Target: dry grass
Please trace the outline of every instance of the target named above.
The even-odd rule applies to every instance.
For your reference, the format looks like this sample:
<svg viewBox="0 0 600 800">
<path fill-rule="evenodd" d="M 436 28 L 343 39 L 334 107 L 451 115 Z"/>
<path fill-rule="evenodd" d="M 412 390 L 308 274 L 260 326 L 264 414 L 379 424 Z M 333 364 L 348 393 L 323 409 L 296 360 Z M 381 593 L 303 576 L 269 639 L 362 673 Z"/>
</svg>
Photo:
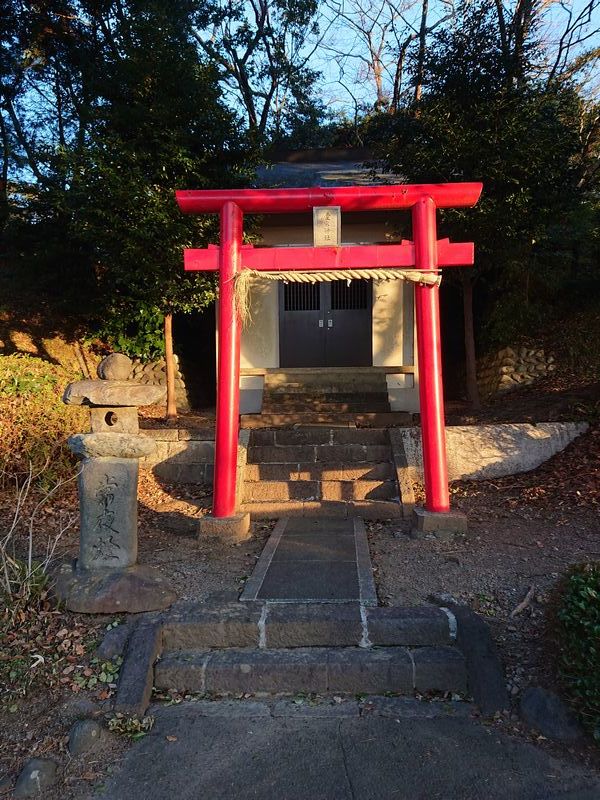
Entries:
<svg viewBox="0 0 600 800">
<path fill-rule="evenodd" d="M 39 358 L 22 354 L 0 356 L 0 489 L 6 489 L 12 482 L 11 476 L 26 476 L 31 466 L 38 479 L 38 483 L 45 489 L 70 476 L 73 472 L 75 463 L 66 446 L 66 440 L 70 434 L 87 429 L 87 413 L 84 409 L 63 405 L 62 394 L 68 383 L 81 377 L 75 370 L 52 364 Z"/>
</svg>

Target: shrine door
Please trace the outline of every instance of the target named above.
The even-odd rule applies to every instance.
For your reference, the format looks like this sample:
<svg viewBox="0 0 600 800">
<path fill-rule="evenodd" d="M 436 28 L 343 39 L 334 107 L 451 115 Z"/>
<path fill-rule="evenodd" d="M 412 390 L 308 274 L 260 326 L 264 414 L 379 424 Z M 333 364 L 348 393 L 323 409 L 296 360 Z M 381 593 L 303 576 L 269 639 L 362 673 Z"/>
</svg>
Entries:
<svg viewBox="0 0 600 800">
<path fill-rule="evenodd" d="M 372 362 L 372 280 L 338 280 L 336 281 L 311 284 L 305 283 L 283 283 L 280 288 L 280 367 L 323 367 L 370 366 Z"/>
</svg>

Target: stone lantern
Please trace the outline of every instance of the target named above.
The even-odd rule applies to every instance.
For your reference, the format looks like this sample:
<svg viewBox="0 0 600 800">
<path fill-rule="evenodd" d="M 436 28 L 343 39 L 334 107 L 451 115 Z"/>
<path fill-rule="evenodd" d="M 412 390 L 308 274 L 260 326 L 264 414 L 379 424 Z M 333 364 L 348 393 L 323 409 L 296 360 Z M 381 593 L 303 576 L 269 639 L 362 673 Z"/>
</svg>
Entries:
<svg viewBox="0 0 600 800">
<path fill-rule="evenodd" d="M 71 451 L 81 458 L 78 485 L 80 508 L 80 541 L 79 556 L 74 563 L 62 566 L 57 579 L 56 592 L 70 610 L 85 613 L 141 612 L 162 609 L 173 603 L 177 596 L 157 570 L 137 564 L 137 498 L 139 459 L 152 454 L 155 444 L 151 439 L 139 435 L 138 407 L 158 402 L 164 394 L 163 387 L 127 380 L 132 368 L 132 360 L 121 354 L 111 354 L 98 365 L 99 380 L 83 380 L 70 384 L 65 391 L 63 399 L 66 404 L 90 406 L 91 432 L 72 435 L 67 442 Z"/>
</svg>

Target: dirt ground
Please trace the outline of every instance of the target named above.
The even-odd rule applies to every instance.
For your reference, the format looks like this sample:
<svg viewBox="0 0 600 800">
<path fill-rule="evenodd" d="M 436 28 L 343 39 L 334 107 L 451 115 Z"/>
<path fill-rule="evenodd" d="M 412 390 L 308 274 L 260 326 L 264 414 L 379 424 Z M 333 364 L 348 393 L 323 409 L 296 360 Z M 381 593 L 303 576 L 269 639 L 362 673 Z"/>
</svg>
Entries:
<svg viewBox="0 0 600 800">
<path fill-rule="evenodd" d="M 572 748 L 553 744 L 524 729 L 517 717 L 519 697 L 524 688 L 535 684 L 555 689 L 556 681 L 547 632 L 547 611 L 554 587 L 570 564 L 600 558 L 600 430 L 597 424 L 570 447 L 534 472 L 499 480 L 453 485 L 453 504 L 469 514 L 469 534 L 450 543 L 410 539 L 407 522 L 368 522 L 369 539 L 380 602 L 393 605 L 423 603 L 434 593 L 447 593 L 478 611 L 488 620 L 506 668 L 508 688 L 513 702 L 512 713 L 491 723 L 517 736 L 529 738 L 556 754 L 582 761 L 594 769 L 600 769 L 600 750 L 590 741 Z M 79 714 L 95 713 L 102 720 L 109 714 L 111 695 L 75 685 L 62 676 L 70 664 L 84 670 L 94 657 L 94 643 L 100 640 L 114 617 L 92 618 L 52 610 L 56 615 L 40 644 L 45 655 L 64 646 L 64 630 L 77 630 L 87 643 L 82 656 L 68 654 L 47 670 L 11 711 L 0 703 L 0 797 L 8 797 L 16 775 L 26 758 L 47 754 L 58 760 L 62 780 L 54 791 L 43 795 L 50 800 L 81 800 L 89 796 L 91 786 L 100 782 L 128 745 L 128 740 L 111 734 L 102 751 L 90 758 L 70 758 L 67 747 L 69 729 Z M 254 524 L 252 539 L 235 547 L 208 540 L 198 543 L 194 534 L 197 518 L 210 508 L 210 494 L 204 487 L 162 485 L 151 474 L 142 474 L 139 497 L 140 562 L 155 565 L 171 581 L 182 599 L 203 599 L 213 594 L 238 592 L 251 572 L 274 524 L 268 521 Z M 72 486 L 40 515 L 40 548 L 65 514 L 76 512 L 76 496 Z M 598 396 L 593 390 L 589 395 L 566 399 L 548 395 L 556 410 L 541 417 L 593 416 Z M 61 544 L 60 558 L 74 557 L 77 551 L 77 527 L 69 529 Z M 0 524 L 10 512 L 10 501 L 0 499 Z M 468 422 L 460 408 L 454 408 L 452 422 Z M 532 598 L 520 613 L 510 616 L 527 595 Z M 35 642 L 27 655 L 35 664 Z M 490 420 L 500 411 L 485 410 Z M 7 650 L 1 641 L 2 659 Z"/>
</svg>

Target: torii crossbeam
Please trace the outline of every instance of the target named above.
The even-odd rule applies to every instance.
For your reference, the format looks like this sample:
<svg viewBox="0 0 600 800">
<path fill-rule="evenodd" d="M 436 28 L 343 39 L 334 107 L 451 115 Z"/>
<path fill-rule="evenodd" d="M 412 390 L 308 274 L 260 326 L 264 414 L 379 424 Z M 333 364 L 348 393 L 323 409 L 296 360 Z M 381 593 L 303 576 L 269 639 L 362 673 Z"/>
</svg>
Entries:
<svg viewBox="0 0 600 800">
<path fill-rule="evenodd" d="M 234 517 L 236 510 L 236 482 L 239 417 L 239 388 L 241 323 L 235 300 L 235 277 L 241 270 L 272 271 L 292 271 L 405 268 L 434 273 L 441 267 L 473 265 L 473 243 L 451 243 L 446 239 L 437 241 L 436 208 L 474 206 L 483 188 L 481 183 L 450 183 L 409 185 L 312 188 L 176 191 L 179 208 L 186 213 L 220 213 L 220 247 L 211 246 L 205 250 L 187 249 L 184 254 L 185 270 L 219 271 L 218 372 L 214 486 L 212 517 L 217 518 Z M 243 213 L 259 214 L 310 212 L 317 206 L 339 206 L 342 211 L 390 211 L 412 209 L 413 241 L 398 244 L 330 247 L 256 248 L 242 245 Z M 449 511 L 449 499 L 445 437 L 439 309 L 439 286 L 415 284 L 415 296 L 420 406 L 426 499 L 424 508 L 433 513 Z"/>
</svg>

